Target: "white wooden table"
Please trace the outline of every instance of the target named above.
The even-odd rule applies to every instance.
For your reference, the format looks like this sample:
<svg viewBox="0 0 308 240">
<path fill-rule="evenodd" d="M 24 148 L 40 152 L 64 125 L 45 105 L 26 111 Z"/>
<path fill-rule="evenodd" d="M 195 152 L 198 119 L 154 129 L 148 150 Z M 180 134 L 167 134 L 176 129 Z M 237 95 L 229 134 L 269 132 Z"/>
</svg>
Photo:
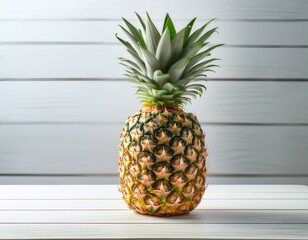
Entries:
<svg viewBox="0 0 308 240">
<path fill-rule="evenodd" d="M 1 185 L 0 190 L 0 239 L 124 239 L 149 238 L 154 239 L 158 238 L 193 239 L 308 239 L 308 187 L 303 185 L 209 185 L 204 198 L 197 209 L 189 214 L 176 217 L 160 218 L 140 215 L 126 208 L 115 185 L 37 185 L 33 186 L 25 185 Z"/>
</svg>

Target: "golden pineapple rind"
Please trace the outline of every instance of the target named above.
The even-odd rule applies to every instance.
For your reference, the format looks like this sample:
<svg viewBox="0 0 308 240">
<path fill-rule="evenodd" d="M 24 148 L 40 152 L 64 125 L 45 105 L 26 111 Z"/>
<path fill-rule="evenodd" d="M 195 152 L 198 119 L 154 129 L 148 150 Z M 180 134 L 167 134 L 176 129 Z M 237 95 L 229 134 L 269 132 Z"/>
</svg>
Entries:
<svg viewBox="0 0 308 240">
<path fill-rule="evenodd" d="M 144 107 L 135 114 L 129 117 L 122 130 L 119 148 L 119 166 L 118 171 L 120 178 L 120 185 L 119 189 L 126 204 L 132 209 L 139 213 L 158 216 L 168 216 L 179 215 L 187 213 L 194 209 L 200 202 L 206 188 L 206 162 L 207 150 L 205 147 L 205 136 L 195 115 L 191 113 L 187 113 L 178 108 L 156 107 Z"/>
</svg>

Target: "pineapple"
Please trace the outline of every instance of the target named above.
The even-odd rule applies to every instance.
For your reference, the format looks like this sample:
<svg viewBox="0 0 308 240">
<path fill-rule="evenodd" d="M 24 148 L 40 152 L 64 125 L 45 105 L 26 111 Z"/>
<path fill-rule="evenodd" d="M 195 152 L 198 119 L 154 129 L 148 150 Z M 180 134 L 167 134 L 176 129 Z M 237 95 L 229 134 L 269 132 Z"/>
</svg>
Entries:
<svg viewBox="0 0 308 240">
<path fill-rule="evenodd" d="M 204 81 L 205 72 L 213 71 L 212 68 L 217 66 L 212 63 L 218 59 L 210 57 L 211 51 L 221 45 L 216 45 L 206 48 L 208 44 L 207 39 L 215 32 L 216 28 L 204 32 L 210 21 L 192 33 L 191 31 L 196 18 L 190 21 L 187 26 L 178 32 L 176 32 L 173 22 L 167 13 L 161 33 L 157 30 L 148 13 L 144 21 L 136 12 L 140 25 L 140 30 L 123 18 L 127 28 L 120 26 L 130 40 L 126 41 L 116 35 L 119 41 L 126 47 L 132 59 L 120 58 L 121 63 L 126 67 L 126 74 L 137 87 L 136 93 L 144 105 L 138 112 L 130 116 L 123 127 L 119 147 L 119 170 L 120 184 L 119 189 L 128 207 L 139 213 L 157 216 L 170 216 L 188 213 L 199 204 L 206 188 L 206 162 L 207 150 L 205 146 L 205 136 L 196 115 L 184 111 L 184 106 L 191 102 L 190 98 L 200 96 L 206 88 L 204 85 L 196 82 Z"/>
</svg>

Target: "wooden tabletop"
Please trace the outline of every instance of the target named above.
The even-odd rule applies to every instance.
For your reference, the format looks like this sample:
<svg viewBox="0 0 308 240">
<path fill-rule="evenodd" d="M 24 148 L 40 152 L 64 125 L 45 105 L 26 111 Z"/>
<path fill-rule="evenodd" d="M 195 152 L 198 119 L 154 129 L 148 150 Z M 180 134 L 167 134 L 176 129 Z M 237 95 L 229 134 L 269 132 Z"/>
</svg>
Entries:
<svg viewBox="0 0 308 240">
<path fill-rule="evenodd" d="M 1 185 L 0 190 L 0 239 L 127 239 L 146 238 L 157 239 L 161 238 L 190 239 L 308 239 L 308 187 L 303 185 L 209 185 L 205 195 L 199 207 L 189 214 L 183 216 L 163 218 L 140 215 L 127 209 L 115 185 L 13 185 Z"/>
</svg>

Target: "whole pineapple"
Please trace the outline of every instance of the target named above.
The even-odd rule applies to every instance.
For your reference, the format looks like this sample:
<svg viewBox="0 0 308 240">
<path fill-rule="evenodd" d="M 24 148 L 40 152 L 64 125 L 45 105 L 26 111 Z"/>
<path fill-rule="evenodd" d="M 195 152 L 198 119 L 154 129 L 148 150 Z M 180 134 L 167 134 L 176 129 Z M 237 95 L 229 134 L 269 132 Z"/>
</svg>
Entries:
<svg viewBox="0 0 308 240">
<path fill-rule="evenodd" d="M 217 45 L 204 49 L 208 44 L 207 39 L 216 31 L 216 27 L 204 33 L 204 30 L 212 20 L 208 22 L 191 34 L 192 27 L 196 19 L 191 20 L 186 27 L 177 33 L 169 14 L 166 15 L 161 35 L 151 20 L 148 14 L 145 21 L 137 14 L 141 29 L 138 29 L 123 17 L 127 29 L 120 26 L 130 41 L 125 41 L 117 36 L 118 40 L 126 47 L 132 59 L 120 58 L 121 62 L 126 68 L 126 76 L 130 77 L 137 86 L 137 94 L 145 105 L 137 113 L 129 117 L 122 130 L 119 148 L 119 161 L 120 191 L 124 200 L 130 208 L 139 213 L 160 216 L 168 216 L 184 214 L 195 208 L 200 202 L 206 188 L 206 163 L 207 150 L 205 146 L 205 136 L 198 121 L 196 116 L 191 113 L 186 113 L 183 109 L 186 103 L 190 102 L 190 97 L 201 96 L 206 86 L 195 82 L 206 80 L 199 77 L 206 77 L 205 72 L 210 71 L 216 58 L 209 58 L 212 50 L 221 45 Z"/>
</svg>

